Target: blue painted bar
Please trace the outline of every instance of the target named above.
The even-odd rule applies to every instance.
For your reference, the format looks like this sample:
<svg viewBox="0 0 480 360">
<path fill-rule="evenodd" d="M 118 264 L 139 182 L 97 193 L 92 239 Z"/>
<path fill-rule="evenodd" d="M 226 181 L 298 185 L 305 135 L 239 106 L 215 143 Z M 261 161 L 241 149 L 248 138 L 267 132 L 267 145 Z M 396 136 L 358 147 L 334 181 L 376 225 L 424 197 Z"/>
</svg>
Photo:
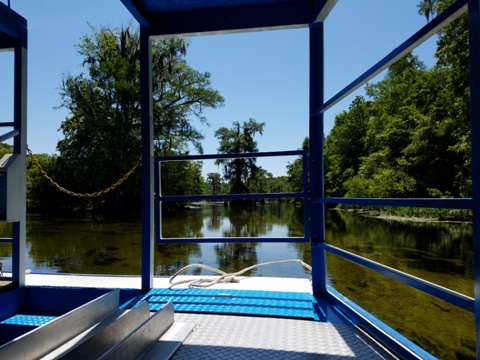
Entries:
<svg viewBox="0 0 480 360">
<path fill-rule="evenodd" d="M 153 287 L 153 282 L 154 264 L 153 260 L 154 254 L 154 181 L 153 171 L 154 167 L 153 160 L 154 155 L 153 144 L 153 118 L 152 95 L 152 71 L 151 50 L 150 29 L 145 27 L 140 27 L 140 49 L 141 63 L 140 70 L 141 104 L 141 125 L 142 147 L 142 264 L 141 268 L 142 282 L 142 290 L 147 291 Z"/>
<path fill-rule="evenodd" d="M 294 150 L 292 151 L 282 151 L 266 152 L 244 153 L 220 154 L 212 154 L 190 155 L 164 156 L 156 157 L 155 160 L 160 162 L 165 161 L 182 161 L 205 160 L 212 160 L 230 158 L 248 158 L 271 157 L 294 156 L 301 156 L 306 157 L 308 152 L 301 150 Z"/>
<path fill-rule="evenodd" d="M 16 136 L 19 134 L 19 130 L 15 129 L 0 136 L 0 142 L 3 142 Z"/>
<path fill-rule="evenodd" d="M 205 195 L 181 195 L 175 196 L 171 195 L 163 196 L 156 196 L 161 201 L 193 201 L 214 200 L 221 201 L 225 200 L 242 199 L 264 199 L 268 198 L 272 199 L 285 198 L 303 198 L 305 194 L 301 193 L 251 193 L 249 194 L 239 194 Z"/>
<path fill-rule="evenodd" d="M 351 319 L 354 323 L 363 328 L 368 329 L 368 332 L 402 359 L 435 360 L 435 357 L 399 333 L 382 322 L 333 288 L 328 285 L 328 291 L 327 298 L 336 304 L 335 306 L 343 313 Z"/>
<path fill-rule="evenodd" d="M 416 289 L 450 303 L 467 311 L 474 312 L 474 299 L 465 295 L 456 292 L 427 281 L 379 263 L 328 244 L 318 244 L 324 249 L 331 253 L 353 262 L 358 265 L 362 266 L 366 268 Z"/>
<path fill-rule="evenodd" d="M 324 112 L 336 104 L 384 70 L 438 32 L 444 27 L 466 12 L 467 8 L 467 0 L 459 0 L 429 22 L 421 29 L 404 42 L 381 60 L 335 95 L 321 106 L 313 110 L 313 114 Z"/>
<path fill-rule="evenodd" d="M 325 204 L 342 204 L 347 205 L 370 206 L 393 207 L 431 208 L 460 209 L 471 210 L 473 207 L 473 200 L 470 198 L 443 198 L 439 199 L 435 198 L 325 198 L 321 199 L 314 199 L 313 202 L 321 202 Z"/>
<path fill-rule="evenodd" d="M 478 100 L 480 96 L 480 0 L 468 0 L 469 51 L 469 67 L 470 97 L 470 116 L 471 138 L 471 161 L 472 183 L 473 211 L 473 225 L 474 263 L 474 284 L 475 306 L 476 358 L 480 360 L 480 261 L 479 257 L 480 253 L 480 154 L 480 104 Z"/>
<path fill-rule="evenodd" d="M 6 36 L 12 39 L 20 39 L 22 46 L 26 48 L 27 46 L 28 31 L 27 28 L 27 21 L 21 16 L 4 4 L 0 2 L 0 32 L 6 33 Z M 0 44 L 0 48 L 5 49 L 3 42 Z M 9 48 L 14 46 L 6 46 Z"/>
<path fill-rule="evenodd" d="M 121 1 L 131 14 L 137 21 L 141 27 L 147 26 L 149 25 L 147 21 L 139 9 L 136 4 L 135 4 L 130 0 L 121 0 Z"/>
<path fill-rule="evenodd" d="M 326 269 L 326 257 L 324 249 L 317 245 L 325 242 L 325 209 L 324 204 L 316 200 L 324 198 L 324 167 L 323 148 L 324 132 L 323 113 L 315 113 L 315 110 L 323 104 L 324 98 L 324 30 L 323 23 L 319 23 L 310 25 L 309 32 L 309 39 L 310 57 L 309 62 L 310 72 L 309 89 L 310 87 L 309 106 L 310 110 L 309 125 L 309 171 L 310 212 L 306 215 L 310 222 L 310 229 L 312 265 L 312 282 L 313 294 L 318 295 L 326 293 L 327 274 Z"/>
<path fill-rule="evenodd" d="M 243 0 L 229 1 L 165 1 L 131 0 L 123 4 L 133 4 L 134 16 L 141 16 L 136 19 L 140 22 L 145 21 L 157 34 L 165 36 L 218 34 L 275 29 L 279 28 L 283 29 L 305 27 L 321 16 L 318 12 L 322 9 L 310 0 L 293 0 L 247 1 Z M 129 9 L 133 7 L 127 5 Z"/>
<path fill-rule="evenodd" d="M 157 243 L 223 243 L 231 243 L 246 242 L 253 243 L 251 242 L 262 243 L 289 243 L 308 242 L 311 240 L 305 236 L 303 237 L 233 237 L 211 238 L 207 237 L 203 238 L 199 237 L 193 238 L 169 238 L 161 237 L 157 238 Z"/>
<path fill-rule="evenodd" d="M 309 169 L 308 156 L 306 153 L 302 158 L 302 173 L 303 195 L 303 207 L 304 229 L 304 237 L 309 240 L 311 232 L 310 227 L 309 215 L 310 211 L 309 210 L 310 206 L 309 193 Z"/>
</svg>

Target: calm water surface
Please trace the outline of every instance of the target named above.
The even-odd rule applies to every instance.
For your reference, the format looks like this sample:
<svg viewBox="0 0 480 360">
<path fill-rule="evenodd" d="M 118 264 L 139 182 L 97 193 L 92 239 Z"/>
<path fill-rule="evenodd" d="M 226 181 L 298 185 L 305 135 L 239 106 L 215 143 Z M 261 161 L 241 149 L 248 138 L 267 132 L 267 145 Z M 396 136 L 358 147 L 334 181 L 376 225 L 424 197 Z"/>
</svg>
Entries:
<svg viewBox="0 0 480 360">
<path fill-rule="evenodd" d="M 472 227 L 468 224 L 421 223 L 379 220 L 336 211 L 328 211 L 326 215 L 326 237 L 331 244 L 467 295 L 473 296 L 473 268 Z M 327 266 L 331 285 L 385 322 L 440 358 L 475 358 L 475 348 L 473 315 L 330 254 L 327 257 Z M 27 267 L 34 272 L 112 274 L 138 275 L 141 268 L 141 224 L 139 219 L 125 219 L 121 221 L 90 219 L 57 219 L 30 217 L 27 222 Z M 303 220 L 302 209 L 288 204 L 282 204 L 239 210 L 212 205 L 189 209 L 185 214 L 164 218 L 162 233 L 163 238 L 186 237 L 279 237 L 303 235 Z M 298 258 L 310 263 L 310 244 L 298 243 L 224 243 L 220 241 L 214 244 L 171 244 L 155 246 L 155 275 L 171 275 L 184 266 L 194 263 L 201 263 L 229 272 L 235 272 L 257 263 Z M 311 276 L 298 264 L 285 264 L 258 268 L 250 273 L 256 276 L 284 276 L 307 278 Z M 0 260 L 8 270 L 11 266 L 11 248 L 9 244 L 0 243 Z M 10 236 L 9 224 L 0 226 L 0 236 Z M 210 274 L 203 270 L 191 270 L 192 274 Z"/>
</svg>

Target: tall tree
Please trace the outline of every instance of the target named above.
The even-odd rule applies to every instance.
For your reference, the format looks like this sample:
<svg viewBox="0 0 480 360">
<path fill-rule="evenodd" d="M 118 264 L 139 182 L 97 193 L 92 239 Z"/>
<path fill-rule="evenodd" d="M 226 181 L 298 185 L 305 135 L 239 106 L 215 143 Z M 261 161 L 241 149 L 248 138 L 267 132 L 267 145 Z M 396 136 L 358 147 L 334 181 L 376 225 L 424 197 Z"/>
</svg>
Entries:
<svg viewBox="0 0 480 360">
<path fill-rule="evenodd" d="M 442 2 L 442 0 L 421 0 L 419 4 L 417 6 L 419 15 L 424 15 L 428 21 L 437 14 L 437 6 L 439 2 Z"/>
<path fill-rule="evenodd" d="M 292 192 L 302 192 L 304 187 L 303 182 L 303 161 L 301 158 L 297 158 L 291 163 L 287 163 L 287 170 L 288 180 L 290 184 Z M 307 151 L 309 150 L 309 139 L 307 136 L 302 143 L 302 150 Z"/>
<path fill-rule="evenodd" d="M 70 114 L 60 126 L 65 138 L 58 142 L 57 148 L 60 153 L 57 164 L 66 170 L 68 186 L 82 192 L 95 191 L 116 181 L 139 159 L 141 149 L 140 126 L 140 89 L 139 85 L 140 55 L 140 44 L 138 32 L 130 26 L 125 28 L 92 28 L 92 33 L 83 37 L 77 47 L 79 53 L 83 58 L 82 66 L 86 69 L 86 73 L 64 75 L 61 88 L 62 102 L 60 106 L 69 110 Z M 154 124 L 154 146 L 156 155 L 187 154 L 189 142 L 201 153 L 203 135 L 194 125 L 195 118 L 201 123 L 208 123 L 203 114 L 205 108 L 215 108 L 223 105 L 223 98 L 212 88 L 209 72 L 202 73 L 190 68 L 184 59 L 190 40 L 177 38 L 157 40 L 152 45 L 153 104 Z M 117 188 L 116 192 L 99 201 L 109 208 L 139 208 L 139 176 L 134 176 L 128 187 Z"/>
<path fill-rule="evenodd" d="M 222 179 L 220 173 L 215 172 L 215 173 L 212 172 L 207 174 L 207 177 L 206 182 L 211 188 L 211 194 L 219 194 L 221 190 L 221 183 Z"/>
<path fill-rule="evenodd" d="M 254 138 L 258 132 L 261 136 L 265 124 L 256 122 L 253 118 L 248 121 L 241 124 L 235 121 L 232 128 L 221 127 L 215 133 L 215 137 L 220 140 L 220 145 L 217 150 L 222 154 L 230 154 L 253 153 L 258 152 L 257 143 Z M 256 165 L 256 157 L 249 158 L 219 159 L 216 162 L 217 165 L 221 165 L 223 169 L 224 177 L 231 185 L 230 192 L 233 194 L 242 194 L 250 192 L 248 185 L 249 182 L 253 183 L 260 174 L 261 168 Z"/>
</svg>

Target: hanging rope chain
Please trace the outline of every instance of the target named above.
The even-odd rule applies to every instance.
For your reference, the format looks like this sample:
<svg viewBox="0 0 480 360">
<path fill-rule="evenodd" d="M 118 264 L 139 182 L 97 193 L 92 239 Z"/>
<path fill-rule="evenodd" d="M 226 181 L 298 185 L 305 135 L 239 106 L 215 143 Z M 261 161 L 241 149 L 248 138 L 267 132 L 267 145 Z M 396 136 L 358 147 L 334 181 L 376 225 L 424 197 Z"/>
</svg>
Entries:
<svg viewBox="0 0 480 360">
<path fill-rule="evenodd" d="M 298 262 L 311 273 L 312 267 L 301 260 L 297 259 L 292 260 L 283 260 L 263 263 L 254 265 L 246 268 L 238 272 L 230 274 L 203 264 L 193 264 L 186 266 L 178 271 L 170 278 L 169 282 L 170 286 L 169 289 L 182 284 L 188 284 L 188 288 L 197 287 L 203 288 L 212 286 L 218 283 L 237 283 L 241 280 L 236 277 L 246 272 L 258 267 L 270 265 L 287 263 L 294 262 Z M 198 278 L 173 281 L 175 277 L 185 272 L 189 269 L 194 267 L 201 268 L 220 274 L 220 276 L 215 278 Z"/>
<path fill-rule="evenodd" d="M 81 198 L 89 198 L 98 197 L 103 195 L 113 190 L 120 185 L 133 173 L 140 163 L 140 159 L 131 169 L 126 172 L 124 176 L 112 185 L 102 190 L 96 192 L 90 193 L 77 193 L 64 188 L 52 179 L 41 166 L 37 159 L 29 148 L 27 146 L 27 152 L 28 152 L 37 168 L 48 181 L 59 190 L 69 195 Z"/>
</svg>

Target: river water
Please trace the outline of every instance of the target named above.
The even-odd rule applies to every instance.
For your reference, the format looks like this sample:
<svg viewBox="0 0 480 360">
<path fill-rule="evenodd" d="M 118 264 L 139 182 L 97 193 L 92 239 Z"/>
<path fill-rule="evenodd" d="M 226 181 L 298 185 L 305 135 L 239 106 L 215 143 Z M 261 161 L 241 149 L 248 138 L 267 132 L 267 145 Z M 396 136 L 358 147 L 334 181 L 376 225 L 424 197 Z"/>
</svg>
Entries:
<svg viewBox="0 0 480 360">
<path fill-rule="evenodd" d="M 383 220 L 358 216 L 347 212 L 326 211 L 326 239 L 331 244 L 469 296 L 473 296 L 473 271 L 472 226 L 468 224 L 427 223 Z M 386 323 L 440 358 L 475 358 L 474 318 L 471 314 L 330 254 L 326 257 L 330 284 Z M 141 274 L 141 223 L 139 219 L 57 219 L 30 216 L 27 221 L 27 267 L 35 272 L 58 273 L 120 274 L 131 275 Z M 288 204 L 272 204 L 249 209 L 238 210 L 216 205 L 201 206 L 187 210 L 184 214 L 167 216 L 163 219 L 162 238 L 188 237 L 282 237 L 303 235 L 303 208 Z M 155 244 L 155 275 L 171 275 L 186 265 L 200 263 L 229 272 L 235 272 L 255 264 L 277 260 L 298 259 L 310 263 L 310 246 L 305 243 L 224 243 L 220 238 L 218 243 L 204 244 Z M 310 278 L 310 274 L 297 263 L 256 268 L 249 275 Z M 0 243 L 0 260 L 8 270 L 11 266 L 11 244 Z M 0 237 L 10 236 L 10 224 L 0 224 Z M 191 269 L 189 274 L 212 274 L 202 269 Z"/>
</svg>

